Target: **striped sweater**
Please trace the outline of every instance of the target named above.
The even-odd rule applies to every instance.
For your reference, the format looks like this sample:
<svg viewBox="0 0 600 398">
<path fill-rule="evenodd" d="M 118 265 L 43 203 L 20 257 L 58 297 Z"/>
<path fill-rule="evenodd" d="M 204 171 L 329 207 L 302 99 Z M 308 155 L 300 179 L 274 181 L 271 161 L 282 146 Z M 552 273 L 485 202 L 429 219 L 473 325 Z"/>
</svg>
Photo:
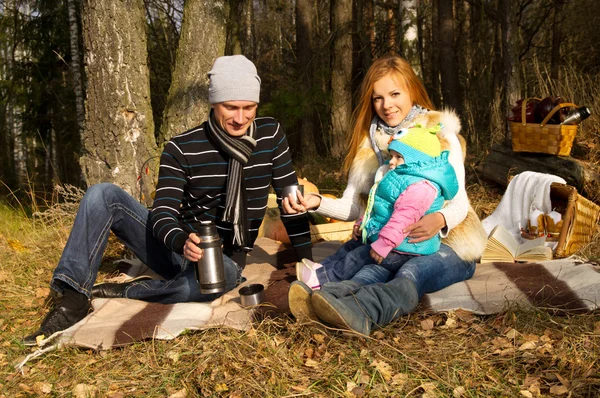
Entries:
<svg viewBox="0 0 600 398">
<path fill-rule="evenodd" d="M 232 225 L 222 221 L 226 199 L 226 192 L 229 156 L 224 152 L 216 148 L 207 136 L 208 121 L 201 125 L 172 138 L 166 145 L 161 156 L 158 183 L 151 216 L 151 222 L 154 236 L 171 250 L 181 254 L 186 240 L 189 234 L 196 231 L 197 226 L 203 222 L 214 222 L 224 242 L 232 245 L 233 239 Z M 247 250 L 252 248 L 266 211 L 268 196 L 271 184 L 276 191 L 278 204 L 281 210 L 281 189 L 288 185 L 297 184 L 297 177 L 294 170 L 286 137 L 279 123 L 271 117 L 256 118 L 256 145 L 243 172 L 247 203 L 246 217 L 248 221 L 249 235 Z M 286 215 L 281 213 L 282 220 L 299 259 L 306 257 L 312 258 L 309 226 L 307 214 Z"/>
</svg>

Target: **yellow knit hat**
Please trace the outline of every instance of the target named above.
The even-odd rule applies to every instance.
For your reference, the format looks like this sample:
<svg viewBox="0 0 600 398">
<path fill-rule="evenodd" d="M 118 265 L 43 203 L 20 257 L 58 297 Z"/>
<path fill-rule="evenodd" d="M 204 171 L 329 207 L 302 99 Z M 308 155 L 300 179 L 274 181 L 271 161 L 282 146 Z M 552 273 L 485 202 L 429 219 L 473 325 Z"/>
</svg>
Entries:
<svg viewBox="0 0 600 398">
<path fill-rule="evenodd" d="M 392 137 L 388 146 L 388 151 L 393 150 L 401 154 L 404 158 L 405 163 L 412 163 L 422 161 L 428 161 L 435 157 L 441 156 L 441 146 L 436 134 L 443 127 L 438 123 L 435 127 L 427 128 L 420 125 L 415 125 L 414 127 L 402 129 Z"/>
</svg>

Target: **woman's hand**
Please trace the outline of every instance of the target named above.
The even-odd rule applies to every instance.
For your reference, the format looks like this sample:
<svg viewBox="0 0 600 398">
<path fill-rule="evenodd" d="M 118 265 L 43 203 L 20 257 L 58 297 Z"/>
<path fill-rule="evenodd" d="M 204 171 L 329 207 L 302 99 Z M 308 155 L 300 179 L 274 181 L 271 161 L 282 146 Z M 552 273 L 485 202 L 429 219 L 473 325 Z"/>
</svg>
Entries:
<svg viewBox="0 0 600 398">
<path fill-rule="evenodd" d="M 184 246 L 183 253 L 185 258 L 192 262 L 196 262 L 200 260 L 203 256 L 203 250 L 196 245 L 202 241 L 195 233 L 191 233 L 186 241 Z"/>
<path fill-rule="evenodd" d="M 354 224 L 352 234 L 352 239 L 356 241 L 357 241 L 362 238 L 362 233 L 360 229 L 360 225 L 358 224 Z"/>
<path fill-rule="evenodd" d="M 429 239 L 441 231 L 440 230 L 446 226 L 445 218 L 440 212 L 435 212 L 423 216 L 420 220 L 404 229 L 403 233 L 407 234 L 410 243 L 418 243 Z"/>
<path fill-rule="evenodd" d="M 381 262 L 385 259 L 376 252 L 372 249 L 370 251 L 370 256 L 371 256 L 373 260 L 375 260 L 377 264 L 381 264 Z"/>
<path fill-rule="evenodd" d="M 284 213 L 289 214 L 294 214 L 306 212 L 308 210 L 315 209 L 319 207 L 321 202 L 321 198 L 319 196 L 310 194 L 304 196 L 297 190 L 298 203 L 296 203 L 295 198 L 293 198 L 291 194 L 284 198 L 282 198 L 282 206 Z"/>
</svg>

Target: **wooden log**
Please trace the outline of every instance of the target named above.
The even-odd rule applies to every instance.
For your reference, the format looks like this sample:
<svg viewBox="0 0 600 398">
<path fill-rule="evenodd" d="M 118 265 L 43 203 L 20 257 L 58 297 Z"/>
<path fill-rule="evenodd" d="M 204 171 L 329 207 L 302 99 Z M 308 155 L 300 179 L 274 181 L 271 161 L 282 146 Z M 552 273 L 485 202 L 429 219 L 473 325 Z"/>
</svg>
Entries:
<svg viewBox="0 0 600 398">
<path fill-rule="evenodd" d="M 510 147 L 502 145 L 495 145 L 483 161 L 482 174 L 484 178 L 507 187 L 510 177 L 525 171 L 530 171 L 551 174 L 564 178 L 568 185 L 575 187 L 580 193 L 590 198 L 598 198 L 600 183 L 600 174 L 596 172 L 591 164 L 574 158 L 534 153 L 514 153 Z"/>
</svg>

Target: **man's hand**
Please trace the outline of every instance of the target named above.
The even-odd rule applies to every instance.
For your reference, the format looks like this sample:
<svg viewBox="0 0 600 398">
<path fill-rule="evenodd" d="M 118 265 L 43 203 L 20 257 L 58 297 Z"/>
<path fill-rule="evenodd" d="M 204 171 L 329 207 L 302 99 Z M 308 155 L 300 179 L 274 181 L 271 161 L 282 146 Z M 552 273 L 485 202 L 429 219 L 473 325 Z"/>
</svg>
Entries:
<svg viewBox="0 0 600 398">
<path fill-rule="evenodd" d="M 370 251 L 370 256 L 371 256 L 373 260 L 375 260 L 377 264 L 381 264 L 381 262 L 385 259 L 376 252 L 372 249 Z"/>
<path fill-rule="evenodd" d="M 355 224 L 353 227 L 352 235 L 352 239 L 356 241 L 357 241 L 362 238 L 362 233 L 360 229 L 360 225 L 359 224 Z"/>
<path fill-rule="evenodd" d="M 183 254 L 185 258 L 192 262 L 196 262 L 200 260 L 203 256 L 203 250 L 196 245 L 202 241 L 195 233 L 191 233 L 185 243 L 183 251 Z"/>
<path fill-rule="evenodd" d="M 407 234 L 410 243 L 418 243 L 430 239 L 446 226 L 445 218 L 441 213 L 435 212 L 423 216 L 420 220 L 404 229 L 403 233 Z"/>
<path fill-rule="evenodd" d="M 284 198 L 282 198 L 282 206 L 284 213 L 289 214 L 294 214 L 306 212 L 308 210 L 314 209 L 319 207 L 321 202 L 321 198 L 319 196 L 310 194 L 304 196 L 297 190 L 297 195 L 299 203 L 296 203 L 295 199 L 291 194 Z"/>
</svg>

